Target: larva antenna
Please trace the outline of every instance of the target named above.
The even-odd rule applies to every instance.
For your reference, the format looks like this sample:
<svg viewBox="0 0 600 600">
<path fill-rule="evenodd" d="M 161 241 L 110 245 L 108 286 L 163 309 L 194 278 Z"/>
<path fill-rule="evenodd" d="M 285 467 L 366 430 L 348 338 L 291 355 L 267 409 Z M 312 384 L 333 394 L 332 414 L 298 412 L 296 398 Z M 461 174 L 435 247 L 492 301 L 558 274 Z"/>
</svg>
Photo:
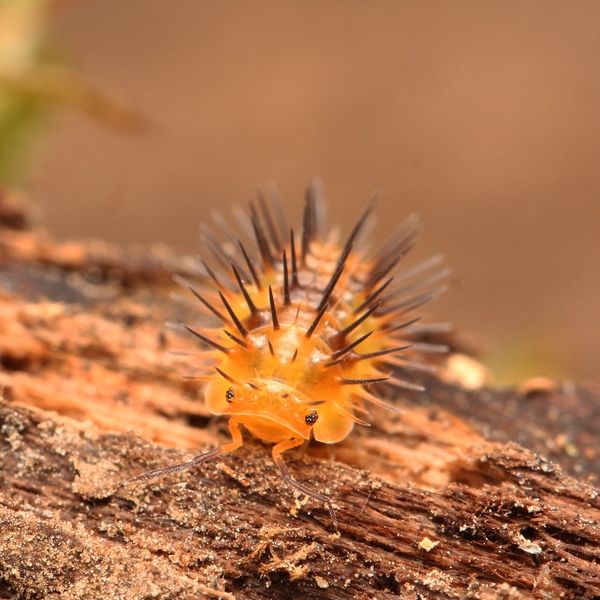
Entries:
<svg viewBox="0 0 600 600">
<path fill-rule="evenodd" d="M 181 324 L 184 328 L 198 339 L 217 350 L 218 350 L 226 354 L 230 353 L 227 347 L 223 346 L 217 342 L 207 337 L 201 333 L 193 329 L 185 324 Z"/>
<path fill-rule="evenodd" d="M 248 344 L 230 332 L 226 329 L 223 329 L 223 332 L 233 341 L 244 348 L 248 348 Z"/>
<path fill-rule="evenodd" d="M 292 363 L 295 362 L 296 359 L 298 355 L 298 348 L 296 348 L 293 354 L 290 362 Z"/>
<path fill-rule="evenodd" d="M 271 341 L 272 340 L 268 340 L 268 345 L 270 353 L 273 356 L 275 356 L 275 350 L 273 345 Z"/>
<path fill-rule="evenodd" d="M 304 336 L 308 339 L 312 336 L 317 326 L 328 309 L 328 304 L 322 307 L 309 327 Z"/>
<path fill-rule="evenodd" d="M 269 301 L 272 320 L 273 329 L 277 331 L 280 327 L 278 315 L 276 306 L 271 286 L 269 285 L 268 291 L 269 295 Z"/>
<path fill-rule="evenodd" d="M 291 303 L 289 283 L 289 277 L 286 251 L 284 248 L 282 254 L 283 276 L 284 305 L 288 307 Z"/>
<path fill-rule="evenodd" d="M 253 203 L 250 201 L 251 223 L 256 241 L 262 260 L 263 266 L 263 270 L 270 270 L 273 266 L 274 262 L 270 247 L 263 228 Z"/>
<path fill-rule="evenodd" d="M 330 297 L 333 292 L 338 281 L 344 269 L 346 261 L 352 249 L 352 246 L 349 246 L 344 252 L 339 259 L 337 268 L 335 272 L 331 278 L 323 293 L 322 297 L 318 306 L 317 307 L 317 311 L 321 310 L 324 305 L 328 302 Z"/>
<path fill-rule="evenodd" d="M 330 356 L 331 361 L 336 361 L 345 355 L 367 339 L 373 334 L 373 331 L 370 331 L 342 348 L 334 352 Z"/>
<path fill-rule="evenodd" d="M 286 464 L 281 457 L 282 452 L 300 445 L 305 441 L 300 439 L 296 440 L 292 439 L 280 443 L 274 446 L 272 453 L 273 460 L 279 469 L 282 477 L 284 481 L 304 495 L 321 503 L 327 507 L 331 519 L 335 530 L 338 532 L 338 524 L 336 515 L 330 498 L 325 495 L 318 492 L 302 482 L 299 481 L 294 478 Z"/>
<path fill-rule="evenodd" d="M 281 241 L 278 234 L 270 211 L 264 196 L 263 190 L 259 188 L 257 191 L 257 197 L 262 216 L 274 248 L 277 253 L 281 252 L 282 246 Z"/>
<path fill-rule="evenodd" d="M 219 295 L 222 302 L 235 325 L 238 330 L 243 337 L 247 337 L 248 331 L 244 326 L 227 300 L 224 296 L 220 290 Z"/>
<path fill-rule="evenodd" d="M 118 488 L 133 482 L 146 480 L 196 467 L 216 457 L 226 453 L 231 452 L 239 448 L 243 445 L 243 438 L 239 426 L 239 420 L 234 417 L 229 422 L 229 428 L 232 438 L 231 442 L 224 444 L 219 447 L 208 451 L 195 457 L 191 460 L 166 467 L 147 472 L 120 483 Z"/>
<path fill-rule="evenodd" d="M 292 277 L 292 287 L 298 287 L 299 283 L 298 279 L 297 258 L 296 249 L 295 244 L 294 233 L 293 229 L 290 229 L 290 249 L 291 255 Z"/>
<path fill-rule="evenodd" d="M 242 242 L 238 238 L 238 245 L 242 253 L 252 276 L 252 278 L 258 290 L 262 290 L 262 284 L 257 272 L 254 264 L 252 260 L 248 254 L 246 249 Z"/>
<path fill-rule="evenodd" d="M 232 262 L 230 266 L 233 272 L 239 288 L 243 296 L 245 301 L 249 308 L 251 313 L 255 314 L 258 310 L 253 301 L 247 290 L 240 274 L 236 265 Z"/>
<path fill-rule="evenodd" d="M 135 482 L 156 478 L 161 476 L 178 472 L 195 467 L 216 457 L 223 453 L 222 448 L 216 448 L 196 457 L 190 461 L 184 462 L 147 472 L 124 481 L 120 483 L 118 487 L 122 487 Z"/>
<path fill-rule="evenodd" d="M 378 288 L 369 295 L 354 311 L 355 314 L 357 314 L 361 311 L 368 306 L 381 295 L 386 288 L 391 284 L 395 277 L 391 277 Z"/>
</svg>

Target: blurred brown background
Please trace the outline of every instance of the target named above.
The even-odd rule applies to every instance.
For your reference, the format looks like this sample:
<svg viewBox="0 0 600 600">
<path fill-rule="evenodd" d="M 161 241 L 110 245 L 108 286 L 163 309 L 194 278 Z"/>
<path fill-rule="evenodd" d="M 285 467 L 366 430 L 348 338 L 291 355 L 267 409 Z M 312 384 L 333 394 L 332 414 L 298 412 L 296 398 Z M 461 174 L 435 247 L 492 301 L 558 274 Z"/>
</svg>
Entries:
<svg viewBox="0 0 600 600">
<path fill-rule="evenodd" d="M 427 226 L 417 255 L 443 250 L 461 284 L 428 312 L 452 319 L 460 329 L 473 332 L 486 342 L 488 360 L 504 382 L 539 373 L 597 380 L 600 292 L 600 173 L 598 162 L 600 147 L 600 3 L 594 1 L 352 2 L 228 2 L 133 0 L 93 0 L 67 3 L 53 21 L 54 30 L 88 77 L 137 104 L 152 123 L 144 136 L 119 135 L 77 115 L 64 116 L 37 153 L 33 196 L 44 207 L 47 225 L 61 237 L 99 236 L 122 242 L 166 241 L 187 252 L 197 247 L 197 223 L 214 207 L 224 208 L 250 198 L 257 183 L 276 181 L 291 213 L 299 218 L 304 185 L 314 173 L 323 177 L 333 219 L 346 226 L 376 187 L 385 193 L 379 208 L 381 233 L 388 234 L 410 211 L 420 212 Z"/>
</svg>

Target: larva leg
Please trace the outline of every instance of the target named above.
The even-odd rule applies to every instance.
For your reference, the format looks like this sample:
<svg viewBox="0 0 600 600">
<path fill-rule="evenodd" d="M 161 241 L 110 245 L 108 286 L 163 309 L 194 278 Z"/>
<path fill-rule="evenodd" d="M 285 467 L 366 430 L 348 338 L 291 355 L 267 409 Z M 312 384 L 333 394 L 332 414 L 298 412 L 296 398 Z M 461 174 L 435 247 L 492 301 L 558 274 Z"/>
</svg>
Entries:
<svg viewBox="0 0 600 600">
<path fill-rule="evenodd" d="M 273 459 L 280 471 L 284 481 L 308 497 L 316 500 L 326 506 L 330 514 L 335 530 L 338 531 L 337 518 L 331 501 L 329 497 L 316 491 L 310 487 L 294 478 L 288 468 L 281 455 L 285 451 L 303 444 L 304 440 L 300 438 L 294 438 L 281 442 L 277 444 L 273 447 L 272 454 Z"/>
<path fill-rule="evenodd" d="M 232 417 L 229 422 L 229 429 L 232 437 L 232 441 L 219 447 L 194 457 L 192 460 L 147 472 L 122 482 L 121 486 L 137 481 L 145 480 L 184 470 L 198 466 L 222 454 L 233 451 L 243 445 L 243 440 L 241 432 L 239 428 L 239 421 Z"/>
</svg>

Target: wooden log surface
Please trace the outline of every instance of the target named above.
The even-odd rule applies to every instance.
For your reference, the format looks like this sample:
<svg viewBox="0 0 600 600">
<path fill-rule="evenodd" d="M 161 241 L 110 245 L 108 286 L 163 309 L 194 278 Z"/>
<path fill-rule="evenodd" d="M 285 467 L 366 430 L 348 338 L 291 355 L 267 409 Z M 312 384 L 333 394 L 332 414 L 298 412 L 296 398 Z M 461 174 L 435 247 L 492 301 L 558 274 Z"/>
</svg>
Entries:
<svg viewBox="0 0 600 600">
<path fill-rule="evenodd" d="M 205 411 L 198 383 L 181 377 L 195 366 L 169 349 L 193 349 L 193 341 L 164 330 L 164 320 L 182 317 L 193 320 L 195 312 L 172 301 L 171 274 L 192 272 L 195 263 L 164 248 L 120 249 L 102 242 L 60 243 L 30 224 L 26 205 L 5 193 L 0 204 L 0 598 L 507 598 L 590 598 L 600 595 L 600 499 L 598 495 L 600 389 L 568 383 L 525 391 L 486 389 L 469 390 L 452 384 L 450 378 L 424 378 L 428 391 L 391 397 L 402 412 L 373 411 L 373 427 L 357 429 L 345 442 L 332 446 L 312 445 L 290 454 L 289 463 L 295 477 L 332 496 L 338 514 L 339 532 L 335 531 L 325 507 L 292 493 L 273 467 L 267 446 L 249 438 L 241 450 L 194 470 L 119 488 L 122 480 L 149 469 L 178 462 L 226 439 L 226 423 Z M 456 357 L 462 357 L 460 338 L 449 339 Z"/>
</svg>

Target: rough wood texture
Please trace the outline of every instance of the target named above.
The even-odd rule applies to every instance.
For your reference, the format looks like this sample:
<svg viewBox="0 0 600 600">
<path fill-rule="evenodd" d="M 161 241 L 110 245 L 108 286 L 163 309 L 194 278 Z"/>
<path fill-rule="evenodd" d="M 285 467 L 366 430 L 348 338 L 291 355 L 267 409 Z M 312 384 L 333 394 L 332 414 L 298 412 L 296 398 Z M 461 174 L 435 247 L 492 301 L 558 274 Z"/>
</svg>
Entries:
<svg viewBox="0 0 600 600">
<path fill-rule="evenodd" d="M 330 494 L 338 510 L 339 534 L 334 532 L 326 508 L 296 496 L 281 481 L 264 446 L 251 440 L 242 450 L 197 470 L 119 489 L 121 480 L 148 469 L 170 464 L 224 439 L 224 421 L 209 417 L 198 394 L 198 384 L 180 377 L 194 367 L 167 349 L 193 347 L 193 341 L 165 333 L 161 323 L 182 310 L 169 299 L 171 273 L 190 270 L 189 262 L 163 249 L 129 253 L 101 243 L 59 244 L 29 226 L 23 207 L 6 196 L 0 199 L 0 451 L 0 598 L 448 598 L 588 598 L 600 593 L 600 501 L 596 484 L 599 471 L 597 432 L 600 424 L 600 392 L 592 387 L 559 386 L 557 390 L 520 395 L 513 391 L 466 391 L 436 380 L 427 380 L 428 392 L 395 398 L 403 413 L 374 413 L 374 427 L 361 429 L 341 445 L 309 447 L 289 457 L 294 476 Z"/>
</svg>

